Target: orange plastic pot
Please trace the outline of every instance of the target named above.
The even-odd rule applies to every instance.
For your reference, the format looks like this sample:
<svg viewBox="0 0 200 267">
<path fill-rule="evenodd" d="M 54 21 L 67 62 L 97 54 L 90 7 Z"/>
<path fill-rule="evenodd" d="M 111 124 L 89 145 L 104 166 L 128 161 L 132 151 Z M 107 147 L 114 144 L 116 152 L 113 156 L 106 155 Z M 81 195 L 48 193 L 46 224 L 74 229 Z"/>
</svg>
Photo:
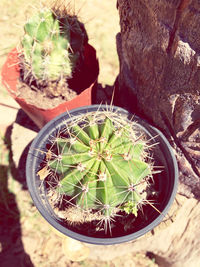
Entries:
<svg viewBox="0 0 200 267">
<path fill-rule="evenodd" d="M 2 69 L 2 82 L 3 84 L 11 95 L 21 107 L 40 129 L 48 122 L 58 115 L 64 112 L 78 107 L 90 105 L 92 104 L 92 90 L 96 84 L 97 79 L 99 72 L 99 66 L 98 61 L 96 57 L 96 51 L 91 45 L 87 44 L 85 47 L 85 54 L 84 56 L 85 60 L 83 64 L 83 68 L 82 72 L 75 76 L 73 79 L 69 80 L 69 85 L 73 88 L 77 87 L 77 88 L 81 87 L 82 92 L 73 99 L 69 101 L 64 102 L 55 107 L 51 109 L 45 109 L 39 108 L 33 105 L 28 103 L 22 98 L 20 98 L 19 93 L 17 87 L 18 81 L 20 77 L 20 70 L 19 63 L 18 52 L 16 48 L 11 51 L 8 55 L 7 59 Z"/>
</svg>

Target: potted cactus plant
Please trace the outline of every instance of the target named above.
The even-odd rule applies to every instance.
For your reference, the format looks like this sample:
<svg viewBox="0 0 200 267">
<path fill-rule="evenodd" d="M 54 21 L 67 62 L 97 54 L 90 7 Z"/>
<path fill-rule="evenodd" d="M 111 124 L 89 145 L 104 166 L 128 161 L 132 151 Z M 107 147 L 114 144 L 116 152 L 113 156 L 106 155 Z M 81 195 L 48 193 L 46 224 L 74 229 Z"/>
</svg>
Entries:
<svg viewBox="0 0 200 267">
<path fill-rule="evenodd" d="M 24 26 L 24 35 L 18 48 L 13 50 L 8 56 L 7 60 L 2 69 L 2 81 L 8 90 L 15 99 L 40 128 L 51 119 L 62 112 L 77 107 L 91 104 L 91 91 L 97 79 L 99 69 L 95 49 L 88 44 L 88 37 L 84 26 L 78 19 L 76 15 L 70 15 L 66 10 L 52 9 L 46 7 L 41 9 L 28 20 Z M 48 97 L 47 101 L 44 100 Z"/>
<path fill-rule="evenodd" d="M 175 196 L 178 176 L 176 160 L 168 143 L 164 136 L 156 129 L 137 117 L 132 120 L 132 115 L 125 110 L 117 107 L 99 106 L 95 105 L 72 110 L 68 113 L 64 113 L 47 124 L 40 132 L 32 144 L 27 158 L 26 173 L 29 190 L 36 206 L 49 223 L 64 234 L 81 241 L 97 244 L 113 244 L 132 240 L 144 234 L 156 226 L 165 216 Z"/>
</svg>

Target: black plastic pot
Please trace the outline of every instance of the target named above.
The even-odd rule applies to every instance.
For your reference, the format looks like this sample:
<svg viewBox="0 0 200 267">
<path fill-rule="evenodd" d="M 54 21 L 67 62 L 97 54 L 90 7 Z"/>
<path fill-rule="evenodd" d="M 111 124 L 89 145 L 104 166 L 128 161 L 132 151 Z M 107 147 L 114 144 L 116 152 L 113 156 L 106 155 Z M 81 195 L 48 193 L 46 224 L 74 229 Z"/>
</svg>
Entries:
<svg viewBox="0 0 200 267">
<path fill-rule="evenodd" d="M 97 105 L 93 105 L 71 110 L 68 114 L 68 112 L 62 114 L 57 117 L 44 126 L 38 134 L 31 146 L 28 154 L 26 166 L 26 177 L 29 190 L 34 203 L 42 215 L 52 226 L 65 235 L 83 242 L 104 245 L 108 245 L 131 241 L 143 235 L 151 230 L 161 222 L 167 213 L 176 195 L 178 180 L 178 169 L 176 160 L 172 150 L 167 140 L 161 132 L 136 116 L 134 118 L 137 122 L 139 128 L 147 135 L 148 139 L 152 139 L 152 143 L 158 143 L 153 150 L 153 156 L 155 161 L 155 165 L 164 167 L 162 172 L 155 177 L 155 188 L 161 192 L 156 200 L 155 206 L 158 208 L 161 213 L 158 212 L 149 205 L 144 206 L 144 213 L 149 220 L 136 219 L 132 232 L 126 234 L 122 232 L 111 237 L 95 236 L 86 235 L 80 232 L 77 232 L 63 224 L 63 221 L 55 214 L 48 201 L 45 192 L 45 187 L 41 186 L 41 181 L 37 173 L 44 158 L 44 153 L 40 152 L 47 150 L 46 146 L 50 137 L 56 136 L 57 131 L 61 129 L 71 120 L 71 116 L 78 116 L 81 114 L 98 110 L 107 110 L 107 106 L 103 105 L 100 107 Z M 112 107 L 113 111 L 121 114 L 132 119 L 132 115 L 125 110 L 117 107 Z"/>
</svg>

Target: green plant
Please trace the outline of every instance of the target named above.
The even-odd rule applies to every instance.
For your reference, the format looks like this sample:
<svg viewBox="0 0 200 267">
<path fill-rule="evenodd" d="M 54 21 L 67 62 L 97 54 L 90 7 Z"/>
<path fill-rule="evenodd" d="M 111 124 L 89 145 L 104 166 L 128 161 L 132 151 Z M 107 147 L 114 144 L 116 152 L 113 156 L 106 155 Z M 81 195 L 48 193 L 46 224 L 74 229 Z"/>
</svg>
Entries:
<svg viewBox="0 0 200 267">
<path fill-rule="evenodd" d="M 45 85 L 56 81 L 57 82 L 62 81 L 66 82 L 66 79 L 71 78 L 76 68 L 79 68 L 83 59 L 84 47 L 85 44 L 88 40 L 87 34 L 82 23 L 80 23 L 75 15 L 69 15 L 69 14 L 51 10 L 47 8 L 43 8 L 30 18 L 24 27 L 25 34 L 22 39 L 21 44 L 22 50 L 21 57 L 22 61 L 21 65 L 24 73 L 24 81 L 30 83 L 34 81 L 41 85 Z"/>
<path fill-rule="evenodd" d="M 49 179 L 48 182 L 55 194 L 54 198 L 60 203 L 64 198 L 68 205 L 68 214 L 66 219 L 72 221 L 72 223 L 79 223 L 93 219 L 105 222 L 105 226 L 111 222 L 120 210 L 128 214 L 134 214 L 136 218 L 143 203 L 147 203 L 147 189 L 149 185 L 149 180 L 153 175 L 152 161 L 149 154 L 147 142 L 144 137 L 138 130 L 134 122 L 109 111 L 100 112 L 99 110 L 95 112 L 80 116 L 79 119 L 73 120 L 52 140 L 52 144 L 47 153 L 45 160 L 46 164 L 44 168 L 38 172 L 40 176 L 45 169 L 45 176 L 40 178 L 43 180 L 48 174 Z M 79 209 L 80 213 L 85 214 L 81 217 L 71 211 L 74 209 Z"/>
</svg>

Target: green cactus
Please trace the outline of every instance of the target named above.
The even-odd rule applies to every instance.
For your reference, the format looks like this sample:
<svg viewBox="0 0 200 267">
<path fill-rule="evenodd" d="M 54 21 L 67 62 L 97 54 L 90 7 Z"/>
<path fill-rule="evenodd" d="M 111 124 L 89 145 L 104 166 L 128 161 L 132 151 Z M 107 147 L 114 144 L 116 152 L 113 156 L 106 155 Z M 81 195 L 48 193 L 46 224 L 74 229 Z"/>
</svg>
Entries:
<svg viewBox="0 0 200 267">
<path fill-rule="evenodd" d="M 52 11 L 45 7 L 36 14 L 25 24 L 24 28 L 25 34 L 21 42 L 24 61 L 23 67 L 28 70 L 26 72 L 34 77 L 34 80 L 43 81 L 57 81 L 64 78 L 64 79 L 72 77 L 72 74 L 80 60 L 83 60 L 84 45 L 87 40 L 87 34 L 83 25 L 78 20 L 76 16 L 67 15 L 64 17 L 57 17 Z"/>
<path fill-rule="evenodd" d="M 134 123 L 130 121 L 111 114 L 110 112 L 104 113 L 98 111 L 93 114 L 84 115 L 78 121 L 72 122 L 68 125 L 66 130 L 57 136 L 54 141 L 54 150 L 51 151 L 51 157 L 46 159 L 48 168 L 54 175 L 59 176 L 59 181 L 56 189 L 60 196 L 66 195 L 70 198 L 69 202 L 85 211 L 100 212 L 106 222 L 114 217 L 117 211 L 123 211 L 128 214 L 133 213 L 136 217 L 140 207 L 145 200 L 143 194 L 144 189 L 148 186 L 148 178 L 152 176 L 152 164 L 146 160 L 148 155 L 146 142 L 134 129 Z"/>
</svg>

